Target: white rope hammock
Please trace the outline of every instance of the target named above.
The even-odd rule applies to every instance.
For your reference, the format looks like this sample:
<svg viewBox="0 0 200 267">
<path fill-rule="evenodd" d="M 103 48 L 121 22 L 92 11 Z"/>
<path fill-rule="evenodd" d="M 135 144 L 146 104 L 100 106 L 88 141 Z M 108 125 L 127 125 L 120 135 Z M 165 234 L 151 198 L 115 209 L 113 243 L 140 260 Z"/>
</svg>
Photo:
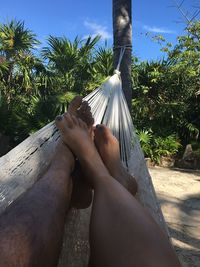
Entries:
<svg viewBox="0 0 200 267">
<path fill-rule="evenodd" d="M 114 75 L 109 78 L 106 82 L 104 82 L 102 86 L 94 91 L 83 99 L 89 103 L 95 121 L 95 125 L 99 124 L 103 124 L 107 126 L 111 129 L 114 136 L 119 140 L 120 144 L 120 149 L 122 162 L 127 165 L 127 161 L 129 160 L 133 142 L 134 138 L 134 128 L 125 97 L 122 90 L 122 84 L 120 76 L 120 72 L 116 70 Z"/>
<path fill-rule="evenodd" d="M 120 144 L 120 149 L 121 159 L 125 166 L 127 166 L 130 156 L 133 144 L 136 137 L 132 120 L 125 97 L 122 88 L 122 83 L 119 69 L 127 46 L 123 46 L 121 50 L 117 67 L 115 71 L 114 70 L 114 75 L 107 79 L 101 86 L 84 98 L 89 103 L 95 121 L 95 125 L 99 124 L 103 124 L 110 128 L 113 134 L 118 140 Z"/>
</svg>

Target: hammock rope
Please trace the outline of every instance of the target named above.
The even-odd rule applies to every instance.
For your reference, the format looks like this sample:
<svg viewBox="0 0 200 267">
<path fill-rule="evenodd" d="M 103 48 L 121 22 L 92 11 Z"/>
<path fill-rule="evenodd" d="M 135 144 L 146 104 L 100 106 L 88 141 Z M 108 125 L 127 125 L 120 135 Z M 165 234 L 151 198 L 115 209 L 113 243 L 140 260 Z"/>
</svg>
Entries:
<svg viewBox="0 0 200 267">
<path fill-rule="evenodd" d="M 98 88 L 90 94 L 83 99 L 89 102 L 90 107 L 95 120 L 95 124 L 104 124 L 111 129 L 112 133 L 118 140 L 120 144 L 120 149 L 121 159 L 124 165 L 127 166 L 127 163 L 130 158 L 130 155 L 134 141 L 136 137 L 132 120 L 126 100 L 123 92 L 120 71 L 119 71 L 124 54 L 127 48 L 128 47 L 124 46 L 120 48 L 120 53 L 118 63 L 113 75 L 109 78 Z"/>
<path fill-rule="evenodd" d="M 121 47 L 119 59 L 118 64 L 116 70 L 119 71 L 120 69 L 121 64 L 126 48 L 126 46 L 122 46 L 124 47 Z"/>
</svg>

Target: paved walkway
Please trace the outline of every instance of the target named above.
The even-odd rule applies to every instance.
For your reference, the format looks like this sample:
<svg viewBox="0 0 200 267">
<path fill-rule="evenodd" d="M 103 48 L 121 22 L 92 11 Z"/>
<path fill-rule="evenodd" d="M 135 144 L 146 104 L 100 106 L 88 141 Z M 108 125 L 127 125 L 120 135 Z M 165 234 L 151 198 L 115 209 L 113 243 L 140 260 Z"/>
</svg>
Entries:
<svg viewBox="0 0 200 267">
<path fill-rule="evenodd" d="M 181 262 L 183 267 L 200 267 L 200 172 L 194 171 L 183 170 L 155 167 L 149 169 L 162 210 L 170 232 L 174 246 Z"/>
</svg>

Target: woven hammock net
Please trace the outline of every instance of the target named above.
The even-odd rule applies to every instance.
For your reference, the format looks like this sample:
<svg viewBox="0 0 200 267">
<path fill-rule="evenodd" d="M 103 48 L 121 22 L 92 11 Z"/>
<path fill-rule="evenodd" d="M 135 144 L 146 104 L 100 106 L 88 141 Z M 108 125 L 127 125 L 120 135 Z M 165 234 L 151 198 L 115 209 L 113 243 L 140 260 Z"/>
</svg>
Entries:
<svg viewBox="0 0 200 267">
<path fill-rule="evenodd" d="M 127 166 L 130 156 L 132 148 L 136 139 L 134 128 L 131 117 L 124 94 L 122 88 L 122 84 L 120 74 L 120 72 L 116 70 L 114 75 L 112 76 L 103 83 L 102 86 L 97 89 L 84 98 L 89 104 L 96 124 L 103 124 L 110 128 L 114 136 L 118 139 L 120 143 L 120 147 L 121 159 L 125 166 Z"/>
</svg>

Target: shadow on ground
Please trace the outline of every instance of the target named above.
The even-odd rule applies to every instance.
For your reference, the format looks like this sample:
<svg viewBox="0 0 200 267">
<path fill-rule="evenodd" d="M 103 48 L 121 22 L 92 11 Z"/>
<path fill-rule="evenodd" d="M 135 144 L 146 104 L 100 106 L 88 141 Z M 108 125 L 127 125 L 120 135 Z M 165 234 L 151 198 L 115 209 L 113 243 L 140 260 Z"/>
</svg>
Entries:
<svg viewBox="0 0 200 267">
<path fill-rule="evenodd" d="M 167 223 L 174 247 L 183 267 L 200 267 L 200 185 L 199 180 L 200 172 L 193 172 L 185 170 L 176 170 L 160 168 L 152 168 L 150 171 L 159 201 L 161 205 L 164 216 Z"/>
</svg>

